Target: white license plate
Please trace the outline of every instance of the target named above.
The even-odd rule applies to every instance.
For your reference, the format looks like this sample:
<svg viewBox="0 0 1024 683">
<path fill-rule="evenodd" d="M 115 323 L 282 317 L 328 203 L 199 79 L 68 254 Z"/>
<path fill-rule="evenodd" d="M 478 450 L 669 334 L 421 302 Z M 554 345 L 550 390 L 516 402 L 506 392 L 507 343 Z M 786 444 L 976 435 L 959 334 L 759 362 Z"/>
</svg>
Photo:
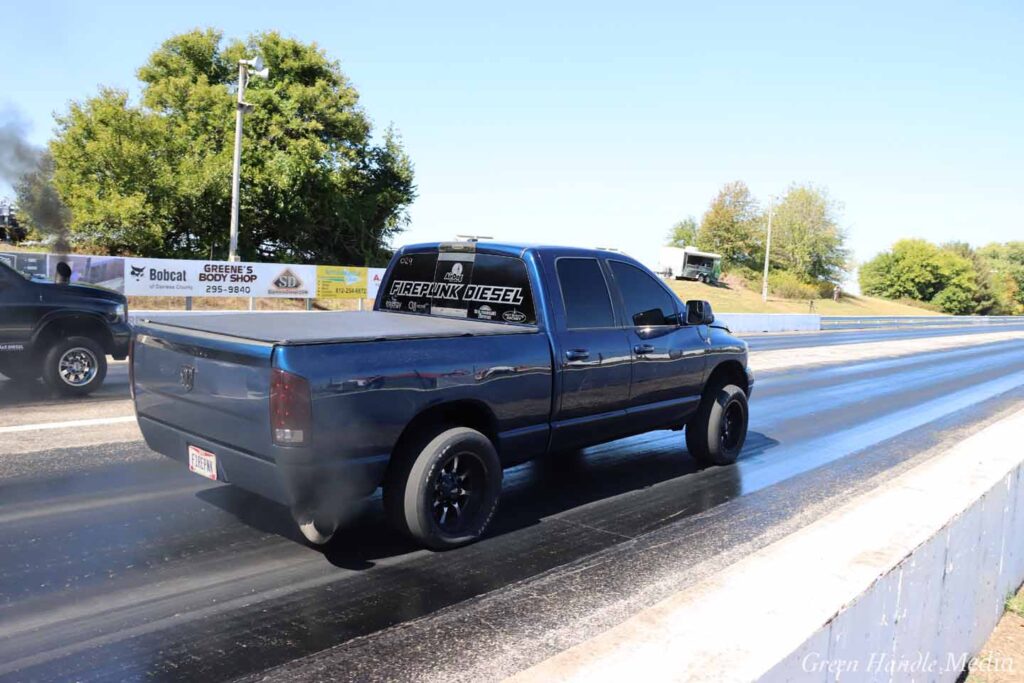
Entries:
<svg viewBox="0 0 1024 683">
<path fill-rule="evenodd" d="M 217 480 L 217 474 L 216 455 L 193 445 L 188 445 L 189 471 L 215 481 Z"/>
</svg>

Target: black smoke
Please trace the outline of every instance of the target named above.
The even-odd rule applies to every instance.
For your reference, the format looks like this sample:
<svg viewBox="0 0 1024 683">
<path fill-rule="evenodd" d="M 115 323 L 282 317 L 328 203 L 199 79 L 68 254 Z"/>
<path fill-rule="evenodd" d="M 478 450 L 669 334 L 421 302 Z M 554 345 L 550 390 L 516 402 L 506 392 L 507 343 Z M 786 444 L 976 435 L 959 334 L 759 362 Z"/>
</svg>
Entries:
<svg viewBox="0 0 1024 683">
<path fill-rule="evenodd" d="M 24 122 L 9 112 L 0 112 L 0 179 L 14 187 L 17 194 L 19 212 L 28 218 L 28 222 L 37 229 L 56 238 L 54 247 L 57 253 L 66 253 L 69 249 L 68 231 L 69 211 L 61 200 L 52 182 L 54 168 L 53 159 L 47 151 L 28 142 L 26 135 L 27 127 Z"/>
</svg>

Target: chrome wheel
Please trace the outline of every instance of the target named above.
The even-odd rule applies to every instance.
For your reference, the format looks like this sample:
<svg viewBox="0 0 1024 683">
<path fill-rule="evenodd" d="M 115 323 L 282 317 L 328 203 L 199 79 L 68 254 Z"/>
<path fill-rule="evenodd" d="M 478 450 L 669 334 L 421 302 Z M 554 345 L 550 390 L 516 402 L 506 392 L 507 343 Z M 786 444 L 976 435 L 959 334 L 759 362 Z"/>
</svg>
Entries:
<svg viewBox="0 0 1024 683">
<path fill-rule="evenodd" d="M 74 347 L 64 352 L 58 362 L 58 375 L 65 384 L 72 387 L 80 387 L 88 385 L 97 375 L 99 364 L 97 358 L 91 350 L 81 347 Z"/>
</svg>

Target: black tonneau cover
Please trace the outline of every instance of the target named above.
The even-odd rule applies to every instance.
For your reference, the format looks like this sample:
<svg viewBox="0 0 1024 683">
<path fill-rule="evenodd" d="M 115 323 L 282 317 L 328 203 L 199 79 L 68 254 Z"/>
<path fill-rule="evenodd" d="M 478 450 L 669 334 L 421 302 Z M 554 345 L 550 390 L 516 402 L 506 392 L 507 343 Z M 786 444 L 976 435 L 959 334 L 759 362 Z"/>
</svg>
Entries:
<svg viewBox="0 0 1024 683">
<path fill-rule="evenodd" d="M 140 321 L 183 330 L 191 330 L 275 344 L 339 343 L 402 339 L 434 338 L 532 333 L 537 331 L 538 327 L 432 316 L 378 311 L 347 312 L 295 312 L 192 314 L 165 316 L 155 313 L 140 317 Z"/>
</svg>

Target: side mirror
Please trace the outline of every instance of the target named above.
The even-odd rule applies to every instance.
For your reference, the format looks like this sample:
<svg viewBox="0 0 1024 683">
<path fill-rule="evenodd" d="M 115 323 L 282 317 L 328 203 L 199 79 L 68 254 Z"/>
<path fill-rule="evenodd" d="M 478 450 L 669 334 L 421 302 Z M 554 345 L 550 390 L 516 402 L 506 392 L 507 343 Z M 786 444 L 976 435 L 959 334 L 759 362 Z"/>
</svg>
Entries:
<svg viewBox="0 0 1024 683">
<path fill-rule="evenodd" d="M 691 325 L 709 325 L 713 323 L 715 319 L 710 302 L 702 300 L 690 300 L 686 302 L 686 324 Z"/>
</svg>

